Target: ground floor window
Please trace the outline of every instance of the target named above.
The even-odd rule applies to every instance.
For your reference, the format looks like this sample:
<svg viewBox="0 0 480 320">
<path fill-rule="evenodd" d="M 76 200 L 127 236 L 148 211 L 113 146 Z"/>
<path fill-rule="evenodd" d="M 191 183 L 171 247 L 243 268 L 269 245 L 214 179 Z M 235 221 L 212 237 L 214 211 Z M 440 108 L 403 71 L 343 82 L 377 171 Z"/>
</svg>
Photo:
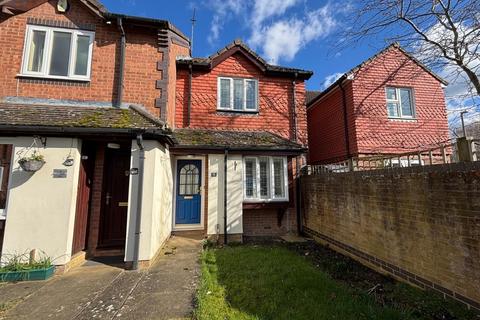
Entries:
<svg viewBox="0 0 480 320">
<path fill-rule="evenodd" d="M 266 156 L 250 157 L 244 157 L 244 198 L 248 201 L 288 201 L 288 182 L 287 157 L 272 157 Z"/>
</svg>

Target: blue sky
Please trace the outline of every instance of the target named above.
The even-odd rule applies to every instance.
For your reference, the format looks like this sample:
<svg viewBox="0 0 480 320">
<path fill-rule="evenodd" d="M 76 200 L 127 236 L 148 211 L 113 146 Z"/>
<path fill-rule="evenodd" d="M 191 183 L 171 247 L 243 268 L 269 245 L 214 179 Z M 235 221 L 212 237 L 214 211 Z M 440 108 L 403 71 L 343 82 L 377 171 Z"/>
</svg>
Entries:
<svg viewBox="0 0 480 320">
<path fill-rule="evenodd" d="M 354 12 L 352 5 L 355 1 L 345 0 L 175 0 L 101 0 L 111 12 L 169 20 L 190 37 L 192 10 L 196 7 L 196 21 L 194 43 L 194 56 L 201 57 L 209 56 L 237 38 L 241 39 L 270 63 L 310 70 L 314 72 L 314 76 L 307 82 L 307 90 L 323 90 L 339 76 L 388 45 L 382 37 L 368 39 L 357 45 L 341 51 L 335 50 L 335 45 L 338 41 L 338 33 L 346 28 L 351 27 L 351 18 Z M 460 81 L 454 83 L 447 77 L 451 84 L 446 91 L 449 111 L 448 113 L 451 124 L 457 127 L 459 120 L 459 112 L 468 107 L 470 121 L 480 120 L 480 107 L 478 102 L 474 105 L 468 100 L 447 97 L 454 97 L 466 91 L 465 85 Z M 437 70 L 444 77 L 445 70 Z"/>
<path fill-rule="evenodd" d="M 314 76 L 307 82 L 307 88 L 311 90 L 323 89 L 326 78 L 332 81 L 336 73 L 344 73 L 385 46 L 384 42 L 380 41 L 341 52 L 335 51 L 332 47 L 333 35 L 342 26 L 333 12 L 339 12 L 340 7 L 329 2 L 320 0 L 279 0 L 259 1 L 245 0 L 241 1 L 223 0 L 190 1 L 186 0 L 168 1 L 142 0 L 103 0 L 109 11 L 169 20 L 190 37 L 192 9 L 196 7 L 197 17 L 194 41 L 194 56 L 207 56 L 218 50 L 237 38 L 241 39 L 268 61 L 277 64 L 315 71 Z M 290 32 L 288 40 L 282 35 L 286 32 Z M 269 3 L 265 6 L 253 4 L 253 3 Z"/>
</svg>

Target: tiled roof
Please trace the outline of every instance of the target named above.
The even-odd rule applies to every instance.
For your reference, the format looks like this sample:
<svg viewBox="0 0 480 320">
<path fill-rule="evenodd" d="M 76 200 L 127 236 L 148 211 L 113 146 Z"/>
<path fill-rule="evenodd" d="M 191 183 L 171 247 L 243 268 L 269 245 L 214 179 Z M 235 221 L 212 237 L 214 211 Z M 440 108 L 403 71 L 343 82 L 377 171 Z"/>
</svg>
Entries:
<svg viewBox="0 0 480 320">
<path fill-rule="evenodd" d="M 307 107 L 310 107 L 311 103 L 315 102 L 332 90 L 350 76 L 371 62 L 375 59 L 393 48 L 397 49 L 404 54 L 404 55 L 430 74 L 440 82 L 445 85 L 449 83 L 444 79 L 442 78 L 430 69 L 417 59 L 407 52 L 397 43 L 393 43 L 353 68 L 344 74 L 340 77 L 333 83 L 316 97 L 308 102 L 307 103 Z"/>
<path fill-rule="evenodd" d="M 232 131 L 220 130 L 198 129 L 177 129 L 172 133 L 178 144 L 176 147 L 187 148 L 195 148 L 218 149 L 227 147 L 231 149 L 242 149 L 276 150 L 286 150 L 299 151 L 304 149 L 302 146 L 272 133 L 264 131 Z"/>
<path fill-rule="evenodd" d="M 306 103 L 307 105 L 318 96 L 321 94 L 321 91 L 306 91 Z"/>
<path fill-rule="evenodd" d="M 259 55 L 244 43 L 240 40 L 237 39 L 212 55 L 207 58 L 181 58 L 177 60 L 177 63 L 182 64 L 188 64 L 192 63 L 194 65 L 207 67 L 211 67 L 214 62 L 219 59 L 225 54 L 232 50 L 239 49 L 243 50 L 243 52 L 250 55 L 257 63 L 260 66 L 267 72 L 274 73 L 284 73 L 292 75 L 295 74 L 301 78 L 305 79 L 309 79 L 313 74 L 313 72 L 307 70 L 292 68 L 269 64 Z"/>
<path fill-rule="evenodd" d="M 0 125 L 17 126 L 67 127 L 80 128 L 144 129 L 162 129 L 162 123 L 143 112 L 137 107 L 132 107 L 128 109 L 122 109 L 110 107 L 92 107 L 70 106 L 57 106 L 18 104 L 0 104 Z"/>
</svg>

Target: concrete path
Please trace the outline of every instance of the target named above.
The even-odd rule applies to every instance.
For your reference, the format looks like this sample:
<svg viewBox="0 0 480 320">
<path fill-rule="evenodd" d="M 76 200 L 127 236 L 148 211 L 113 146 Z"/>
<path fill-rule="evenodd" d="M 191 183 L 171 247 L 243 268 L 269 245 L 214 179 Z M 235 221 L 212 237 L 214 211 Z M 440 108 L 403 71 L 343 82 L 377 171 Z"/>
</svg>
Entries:
<svg viewBox="0 0 480 320">
<path fill-rule="evenodd" d="M 2 315 L 0 312 L 0 319 L 19 319 L 23 320 L 36 319 L 73 319 L 78 320 L 89 319 L 156 319 L 160 320 L 181 319 L 190 319 L 194 306 L 194 297 L 199 275 L 199 256 L 201 249 L 200 241 L 178 237 L 174 237 L 169 240 L 157 262 L 147 270 L 138 272 L 128 271 L 97 263 L 89 262 L 63 276 L 59 276 L 45 282 L 28 282 L 4 285 L 0 285 L 0 309 L 3 303 L 8 311 Z"/>
</svg>

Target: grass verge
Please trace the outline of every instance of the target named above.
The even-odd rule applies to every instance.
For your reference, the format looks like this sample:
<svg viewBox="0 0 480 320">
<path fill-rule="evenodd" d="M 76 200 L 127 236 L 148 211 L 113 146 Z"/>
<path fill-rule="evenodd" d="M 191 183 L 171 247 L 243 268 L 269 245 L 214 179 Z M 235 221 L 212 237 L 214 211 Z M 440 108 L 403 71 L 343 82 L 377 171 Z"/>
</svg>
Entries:
<svg viewBox="0 0 480 320">
<path fill-rule="evenodd" d="M 281 247 L 259 246 L 238 246 L 221 249 L 209 249 L 204 252 L 202 258 L 202 280 L 200 289 L 198 293 L 198 305 L 195 315 L 198 320 L 233 319 L 336 319 L 403 319 L 404 313 L 398 311 L 388 307 L 378 306 L 372 298 L 367 295 L 354 291 L 330 278 L 327 274 L 320 271 L 311 263 L 303 259 L 293 252 Z"/>
<path fill-rule="evenodd" d="M 234 319 L 244 320 L 291 319 L 466 319 L 477 319 L 474 314 L 458 303 L 444 300 L 440 296 L 392 280 L 367 269 L 356 271 L 356 266 L 339 257 L 331 256 L 320 264 L 312 261 L 311 256 L 277 245 L 249 245 L 228 247 L 220 249 L 207 249 L 202 256 L 202 278 L 200 288 L 197 294 L 197 306 L 194 317 L 199 320 Z M 386 279 L 374 292 L 367 289 L 381 278 Z M 353 282 L 345 281 L 349 277 L 355 278 Z M 378 288 L 388 293 L 378 294 Z M 365 273 L 373 272 L 376 276 Z"/>
</svg>

